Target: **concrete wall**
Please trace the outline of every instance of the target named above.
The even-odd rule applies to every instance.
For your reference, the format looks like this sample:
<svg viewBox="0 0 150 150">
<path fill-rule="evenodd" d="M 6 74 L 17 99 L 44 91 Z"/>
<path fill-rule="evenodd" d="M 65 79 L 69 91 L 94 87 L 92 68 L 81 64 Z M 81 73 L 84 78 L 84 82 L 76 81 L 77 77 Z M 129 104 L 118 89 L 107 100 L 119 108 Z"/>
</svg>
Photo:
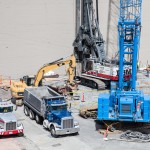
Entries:
<svg viewBox="0 0 150 150">
<path fill-rule="evenodd" d="M 141 67 L 143 67 L 149 63 L 150 65 L 150 60 L 149 43 L 150 32 L 149 28 L 150 24 L 150 20 L 149 15 L 148 17 L 149 11 L 150 1 L 148 0 L 143 0 L 142 11 L 142 26 L 141 39 L 140 43 L 139 58 L 140 63 Z M 110 17 L 108 19 L 108 27 L 109 27 L 107 31 L 108 31 L 107 41 L 107 46 L 106 50 L 108 50 L 108 53 L 109 57 L 115 56 L 114 55 L 116 51 L 117 53 L 118 47 L 118 35 L 117 27 L 119 11 L 119 1 L 121 0 L 109 0 L 109 3 L 110 5 L 108 10 L 110 14 Z M 103 19 L 102 17 L 101 19 Z M 107 7 L 106 8 L 107 10 Z"/>
<path fill-rule="evenodd" d="M 5 75 L 10 75 L 13 77 L 20 77 L 27 74 L 36 74 L 37 70 L 44 64 L 66 56 L 71 54 L 73 50 L 72 45 L 72 41 L 73 43 L 75 29 L 74 24 L 74 12 L 75 0 L 0 0 L 0 74 Z"/>
<path fill-rule="evenodd" d="M 119 1 L 121 0 L 109 0 L 109 6 L 107 10 L 108 10 L 108 15 L 107 30 L 106 46 L 106 51 L 109 58 L 115 57 L 118 51 L 118 31 L 117 26 L 118 26 L 119 10 Z"/>
<path fill-rule="evenodd" d="M 73 52 L 72 42 L 73 42 L 75 34 L 75 0 L 0 0 L 0 74 L 9 76 L 10 75 L 15 78 L 17 78 L 27 74 L 36 74 L 37 70 L 44 64 L 69 55 Z M 99 0 L 100 28 L 106 42 L 108 41 L 107 36 L 111 37 L 111 45 L 105 46 L 109 51 L 109 56 L 113 55 L 117 48 L 117 28 L 115 28 L 118 19 L 116 14 L 112 14 L 115 20 L 110 23 L 112 27 L 109 35 L 107 32 L 109 5 L 109 0 L 103 0 Z M 143 6 L 142 25 L 143 23 L 141 42 L 141 47 L 140 60 L 145 63 L 149 58 L 149 54 L 148 50 L 149 42 L 148 38 L 150 34 L 149 26 L 150 22 L 148 15 L 148 11 L 150 2 L 149 0 L 143 0 Z M 117 2 L 120 0 L 110 0 L 111 1 Z"/>
</svg>

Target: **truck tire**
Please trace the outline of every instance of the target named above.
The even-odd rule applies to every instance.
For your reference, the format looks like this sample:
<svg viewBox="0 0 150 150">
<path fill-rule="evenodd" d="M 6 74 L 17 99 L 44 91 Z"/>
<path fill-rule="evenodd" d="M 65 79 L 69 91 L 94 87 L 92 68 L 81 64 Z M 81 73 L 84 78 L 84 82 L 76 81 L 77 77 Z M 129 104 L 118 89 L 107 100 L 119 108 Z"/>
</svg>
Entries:
<svg viewBox="0 0 150 150">
<path fill-rule="evenodd" d="M 59 136 L 55 134 L 57 133 L 56 132 L 54 126 L 51 126 L 50 128 L 50 132 L 52 137 L 57 138 Z"/>
<path fill-rule="evenodd" d="M 20 132 L 21 133 L 18 133 L 19 138 L 20 137 L 24 136 L 24 133 Z"/>
<path fill-rule="evenodd" d="M 29 117 L 32 121 L 33 120 L 35 119 L 35 115 L 33 111 L 31 109 L 29 113 Z"/>
<path fill-rule="evenodd" d="M 79 135 L 79 132 L 77 132 L 72 134 L 75 136 Z"/>
<path fill-rule="evenodd" d="M 16 98 L 12 97 L 11 100 L 11 101 L 15 106 L 16 104 Z"/>
<path fill-rule="evenodd" d="M 36 122 L 37 124 L 41 124 L 42 120 L 40 116 L 36 114 L 35 117 Z"/>
<path fill-rule="evenodd" d="M 29 110 L 27 106 L 24 106 L 24 114 L 27 116 L 29 116 Z"/>
</svg>

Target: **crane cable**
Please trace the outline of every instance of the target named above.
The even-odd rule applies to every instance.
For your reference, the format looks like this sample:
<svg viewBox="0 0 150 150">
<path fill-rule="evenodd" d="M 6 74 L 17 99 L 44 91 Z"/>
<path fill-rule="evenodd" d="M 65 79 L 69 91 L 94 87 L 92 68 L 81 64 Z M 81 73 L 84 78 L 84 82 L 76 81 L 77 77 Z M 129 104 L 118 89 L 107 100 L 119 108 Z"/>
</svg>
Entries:
<svg viewBox="0 0 150 150">
<path fill-rule="evenodd" d="M 150 142 L 150 134 L 144 134 L 140 132 L 128 130 L 127 131 L 123 133 L 120 137 L 120 139 L 123 139 L 128 141 L 137 142 Z"/>
</svg>

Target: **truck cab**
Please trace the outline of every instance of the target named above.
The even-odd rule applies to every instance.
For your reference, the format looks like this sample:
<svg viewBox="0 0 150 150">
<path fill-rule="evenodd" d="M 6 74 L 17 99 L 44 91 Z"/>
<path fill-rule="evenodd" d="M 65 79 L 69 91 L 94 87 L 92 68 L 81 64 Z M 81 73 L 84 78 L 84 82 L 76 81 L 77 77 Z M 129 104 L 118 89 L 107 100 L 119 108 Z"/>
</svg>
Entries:
<svg viewBox="0 0 150 150">
<path fill-rule="evenodd" d="M 26 84 L 26 85 L 30 87 L 30 86 L 34 86 L 35 78 L 35 76 L 31 76 L 30 74 L 30 76 L 26 75 L 27 76 L 23 76 L 23 80 Z M 39 83 L 39 86 L 42 86 L 42 79 Z"/>
<path fill-rule="evenodd" d="M 13 107 L 12 103 L 8 101 L 4 101 L 0 100 L 0 136 L 11 135 L 15 134 L 21 136 L 23 136 L 23 127 L 22 123 L 18 122 L 13 112 Z"/>
<path fill-rule="evenodd" d="M 43 125 L 44 127 L 49 129 L 51 133 L 52 136 L 55 137 L 58 135 L 61 135 L 74 133 L 78 133 L 79 129 L 79 125 L 78 122 L 75 122 L 73 116 L 72 116 L 70 111 L 67 109 L 67 105 L 66 101 L 62 98 L 63 99 L 48 101 L 46 102 L 47 110 L 47 114 L 45 119 L 43 123 Z"/>
</svg>

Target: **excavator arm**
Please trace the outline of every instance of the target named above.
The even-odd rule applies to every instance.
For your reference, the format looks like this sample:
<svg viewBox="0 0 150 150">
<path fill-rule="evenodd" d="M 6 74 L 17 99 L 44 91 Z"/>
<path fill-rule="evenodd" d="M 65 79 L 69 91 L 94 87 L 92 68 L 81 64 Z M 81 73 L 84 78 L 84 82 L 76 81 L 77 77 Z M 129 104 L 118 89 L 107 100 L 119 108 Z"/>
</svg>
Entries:
<svg viewBox="0 0 150 150">
<path fill-rule="evenodd" d="M 45 73 L 50 72 L 48 71 L 53 70 L 65 65 L 69 65 L 69 66 L 67 70 L 68 76 L 69 74 L 69 80 L 67 80 L 71 83 L 73 82 L 74 76 L 74 72 L 76 65 L 76 60 L 74 56 L 75 55 L 71 55 L 69 59 L 64 60 L 60 60 L 50 63 L 46 64 L 41 68 L 39 70 L 35 78 L 34 86 L 38 86 L 40 81 L 41 81 Z"/>
</svg>

